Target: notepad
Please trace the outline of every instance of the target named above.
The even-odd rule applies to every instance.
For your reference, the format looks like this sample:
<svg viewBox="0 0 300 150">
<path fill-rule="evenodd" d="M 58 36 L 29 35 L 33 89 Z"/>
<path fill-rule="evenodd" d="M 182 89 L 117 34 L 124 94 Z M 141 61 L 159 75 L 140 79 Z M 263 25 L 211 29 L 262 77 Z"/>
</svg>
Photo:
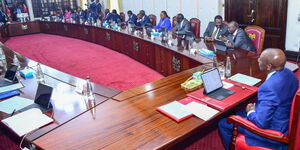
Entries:
<svg viewBox="0 0 300 150">
<path fill-rule="evenodd" d="M 246 84 L 252 86 L 253 86 L 260 82 L 262 80 L 260 79 L 249 76 L 242 74 L 238 73 L 228 79 L 241 83 Z"/>
<path fill-rule="evenodd" d="M 157 110 L 161 112 L 170 117 L 178 122 L 179 122 L 187 118 L 192 116 L 192 113 L 182 110 L 181 107 L 185 106 L 184 105 L 177 101 L 175 101 L 170 103 L 157 108 Z"/>
<path fill-rule="evenodd" d="M 219 112 L 219 111 L 205 105 L 195 102 L 192 102 L 188 104 L 183 106 L 181 109 L 184 111 L 189 112 L 193 114 L 199 118 L 205 121 L 209 120 L 211 118 Z"/>
<path fill-rule="evenodd" d="M 37 129 L 54 121 L 53 120 L 53 119 L 47 116 L 41 112 L 42 111 L 36 108 L 32 108 L 32 109 L 26 111 L 3 120 L 2 121 L 5 125 L 14 131 L 20 137 Z"/>
<path fill-rule="evenodd" d="M 1 93 L 14 90 L 23 88 L 24 87 L 22 83 L 20 82 L 15 84 L 14 84 L 2 87 L 0 87 L 0 93 Z"/>
<path fill-rule="evenodd" d="M 32 100 L 17 96 L 10 98 L 1 102 L 0 103 L 0 111 L 2 112 L 6 112 L 4 113 L 10 114 L 15 110 L 17 111 L 21 109 L 34 103 L 34 101 Z"/>
</svg>

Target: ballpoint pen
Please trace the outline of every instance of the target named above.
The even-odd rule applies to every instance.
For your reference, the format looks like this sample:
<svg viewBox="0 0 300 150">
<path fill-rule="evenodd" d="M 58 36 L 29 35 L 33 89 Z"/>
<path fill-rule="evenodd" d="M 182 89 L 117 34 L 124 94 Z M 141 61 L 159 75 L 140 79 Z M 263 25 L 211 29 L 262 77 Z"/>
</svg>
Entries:
<svg viewBox="0 0 300 150">
<path fill-rule="evenodd" d="M 11 115 L 12 116 L 13 116 L 16 110 L 17 109 L 14 109 Z"/>
</svg>

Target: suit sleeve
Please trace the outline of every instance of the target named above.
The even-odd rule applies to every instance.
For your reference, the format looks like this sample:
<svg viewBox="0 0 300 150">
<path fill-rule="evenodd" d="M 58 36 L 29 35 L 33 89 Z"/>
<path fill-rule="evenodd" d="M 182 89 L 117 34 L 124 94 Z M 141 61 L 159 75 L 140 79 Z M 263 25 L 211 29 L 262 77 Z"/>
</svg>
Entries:
<svg viewBox="0 0 300 150">
<path fill-rule="evenodd" d="M 209 29 L 211 25 L 211 23 L 209 23 L 205 31 L 203 37 L 204 35 L 204 39 L 206 37 L 210 37 L 209 33 Z"/>
<path fill-rule="evenodd" d="M 241 32 L 237 34 L 235 38 L 235 42 L 233 44 L 234 48 L 241 48 L 242 46 L 245 42 L 246 41 L 245 36 L 242 32 Z"/>
<path fill-rule="evenodd" d="M 276 102 L 277 96 L 271 89 L 267 87 L 263 89 L 262 89 L 259 94 L 258 97 L 258 103 L 257 103 L 255 108 L 255 112 L 250 113 L 247 117 L 247 119 L 255 124 L 259 127 L 263 129 L 266 129 L 270 127 L 271 120 L 274 113 L 279 104 L 279 103 L 277 100 Z"/>
</svg>

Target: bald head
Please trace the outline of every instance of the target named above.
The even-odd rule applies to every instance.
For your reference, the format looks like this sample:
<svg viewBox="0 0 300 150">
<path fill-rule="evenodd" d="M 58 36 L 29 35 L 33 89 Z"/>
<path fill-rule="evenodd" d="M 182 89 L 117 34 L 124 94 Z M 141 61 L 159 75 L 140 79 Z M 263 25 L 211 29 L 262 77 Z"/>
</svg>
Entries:
<svg viewBox="0 0 300 150">
<path fill-rule="evenodd" d="M 262 71 L 270 72 L 280 70 L 284 68 L 286 61 L 286 57 L 283 51 L 279 49 L 273 48 L 269 48 L 265 50 L 264 50 L 260 56 L 258 60 L 260 69 Z"/>
<path fill-rule="evenodd" d="M 235 21 L 231 21 L 228 25 L 228 29 L 229 33 L 234 33 L 236 29 L 240 28 L 239 27 L 238 23 Z"/>
</svg>

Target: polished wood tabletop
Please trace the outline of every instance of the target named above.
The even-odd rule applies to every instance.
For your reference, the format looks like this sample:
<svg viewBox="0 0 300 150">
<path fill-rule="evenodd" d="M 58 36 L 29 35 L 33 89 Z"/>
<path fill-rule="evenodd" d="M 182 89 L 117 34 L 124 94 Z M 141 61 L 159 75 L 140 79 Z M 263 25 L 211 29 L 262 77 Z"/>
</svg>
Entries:
<svg viewBox="0 0 300 150">
<path fill-rule="evenodd" d="M 195 55 L 188 50 L 176 46 L 176 40 L 172 46 L 165 44 L 158 39 L 152 40 L 148 37 L 125 32 L 121 32 L 103 28 L 83 25 L 53 22 L 37 22 L 21 23 L 9 25 L 8 29 L 10 36 L 22 35 L 43 32 L 41 33 L 53 34 L 76 38 L 99 44 L 126 55 L 144 64 L 160 73 L 166 77 L 160 80 L 145 84 L 135 88 L 120 92 L 107 89 L 108 91 L 103 90 L 104 86 L 99 85 L 99 92 L 95 92 L 97 96 L 96 107 L 90 107 L 84 100 L 80 100 L 81 96 L 74 92 L 74 87 L 79 79 L 49 67 L 43 66 L 47 79 L 52 78 L 50 82 L 56 88 L 62 88 L 64 95 L 59 92 L 54 96 L 57 106 L 54 110 L 58 117 L 58 125 L 51 125 L 47 131 L 47 126 L 41 129 L 38 138 L 31 138 L 36 146 L 41 149 L 149 149 L 166 149 L 183 140 L 194 133 L 203 130 L 209 125 L 224 116 L 227 112 L 221 112 L 208 121 L 204 121 L 196 117 L 192 117 L 182 122 L 178 123 L 155 110 L 156 108 L 173 101 L 182 99 L 186 97 L 187 92 L 180 87 L 180 84 L 190 77 L 194 72 L 212 68 L 213 60 L 199 55 Z M 193 44 L 195 48 L 203 48 L 215 51 L 217 55 L 217 61 L 223 65 L 228 55 L 231 59 L 232 69 L 232 74 L 241 73 L 265 80 L 266 74 L 259 70 L 257 59 L 258 55 L 252 52 L 239 49 L 223 52 L 215 49 L 214 43 L 205 43 L 203 40 Z M 247 100 L 241 100 L 240 102 L 230 107 L 228 111 L 232 110 L 243 103 Z M 18 32 L 11 33 L 13 30 Z M 35 65 L 32 65 L 33 70 Z"/>
</svg>

